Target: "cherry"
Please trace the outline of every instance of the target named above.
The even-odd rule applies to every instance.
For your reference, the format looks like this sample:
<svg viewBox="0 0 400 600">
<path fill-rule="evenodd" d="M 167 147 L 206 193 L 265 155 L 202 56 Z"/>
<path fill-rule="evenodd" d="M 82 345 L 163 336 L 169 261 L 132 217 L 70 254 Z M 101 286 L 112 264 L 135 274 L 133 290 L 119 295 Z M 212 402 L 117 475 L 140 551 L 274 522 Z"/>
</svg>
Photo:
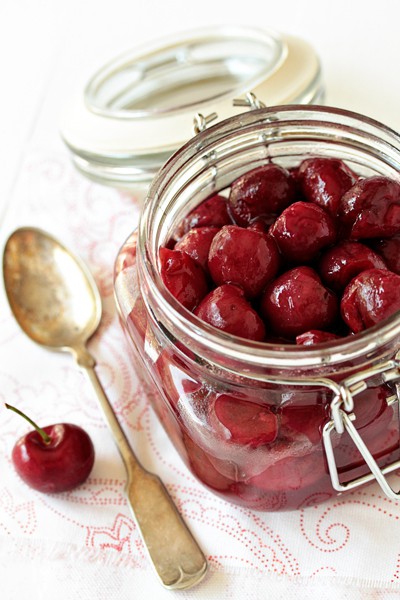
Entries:
<svg viewBox="0 0 400 600">
<path fill-rule="evenodd" d="M 183 220 L 177 230 L 176 235 L 177 239 L 179 239 L 191 229 L 195 228 L 208 226 L 219 227 L 232 222 L 231 218 L 228 211 L 228 207 L 226 198 L 217 194 L 205 200 L 192 210 Z"/>
<path fill-rule="evenodd" d="M 309 441 L 314 445 L 319 444 L 322 438 L 322 428 L 329 418 L 329 404 L 313 404 L 307 405 L 301 404 L 304 394 L 292 394 L 291 400 L 283 405 L 281 413 L 281 435 L 293 441 L 297 441 L 302 436 L 306 436 Z"/>
<path fill-rule="evenodd" d="M 208 291 L 208 286 L 205 273 L 201 266 L 190 256 L 184 252 L 177 250 L 172 250 L 162 247 L 159 252 L 161 269 L 161 276 L 164 283 L 167 288 L 176 299 L 187 309 L 192 310 L 196 307 Z"/>
<path fill-rule="evenodd" d="M 325 252 L 319 263 L 319 272 L 326 285 L 337 292 L 342 291 L 351 280 L 361 272 L 372 268 L 385 269 L 386 265 L 382 258 L 376 253 L 365 245 L 358 242 L 348 241 L 344 241 Z"/>
<path fill-rule="evenodd" d="M 329 341 L 333 341 L 340 338 L 340 336 L 329 332 L 317 330 L 311 330 L 297 336 L 296 337 L 296 345 L 304 345 L 306 346 L 311 345 L 328 342 Z"/>
<path fill-rule="evenodd" d="M 78 486 L 86 480 L 92 469 L 95 457 L 93 444 L 88 434 L 79 426 L 68 423 L 61 423 L 40 428 L 30 419 L 16 408 L 6 404 L 6 408 L 10 409 L 24 417 L 35 429 L 19 439 L 12 450 L 12 459 L 16 472 L 30 487 L 44 493 L 52 493 L 68 491 Z"/>
<path fill-rule="evenodd" d="M 297 172 L 297 177 L 302 191 L 307 200 L 316 204 L 323 208 L 335 218 L 337 217 L 342 195 L 355 184 L 358 178 L 345 163 L 341 160 L 333 158 L 323 158 L 312 158 L 304 160 L 300 165 Z"/>
<path fill-rule="evenodd" d="M 262 341 L 265 336 L 265 328 L 263 322 L 257 313 L 245 299 L 243 290 L 235 285 L 225 284 L 211 291 L 202 301 L 195 311 L 195 314 L 204 321 L 225 332 L 255 341 Z"/>
<path fill-rule="evenodd" d="M 271 217 L 259 218 L 258 218 L 254 220 L 248 225 L 247 229 L 256 231 L 267 234 L 271 225 L 274 223 L 276 217 L 273 215 L 269 216 Z"/>
<path fill-rule="evenodd" d="M 277 274 L 279 263 L 279 255 L 274 239 L 256 230 L 247 229 L 234 225 L 228 225 L 221 228 L 211 242 L 208 259 L 209 270 L 214 282 L 218 285 L 230 283 L 240 286 L 248 298 L 252 298 L 260 294 L 266 284 Z"/>
<path fill-rule="evenodd" d="M 249 479 L 248 483 L 263 490 L 270 491 L 283 491 L 303 489 L 315 483 L 325 476 L 326 472 L 322 455 L 312 452 L 303 456 L 295 455 L 291 455 L 287 456 L 287 444 L 282 441 L 282 452 L 283 456 L 281 459 L 277 451 L 277 457 L 276 461 L 272 461 L 269 467 L 265 470 Z"/>
<path fill-rule="evenodd" d="M 281 275 L 267 287 L 261 303 L 261 311 L 273 331 L 278 335 L 289 338 L 293 338 L 312 329 L 325 329 L 332 325 L 337 316 L 338 308 L 337 298 L 331 291 L 324 287 L 317 273 L 310 267 L 302 266 L 287 271 Z"/>
<path fill-rule="evenodd" d="M 375 242 L 373 246 L 376 252 L 382 256 L 385 262 L 388 269 L 399 275 L 400 275 L 400 235 L 396 235 L 391 238 L 379 240 Z"/>
<path fill-rule="evenodd" d="M 341 311 L 343 319 L 351 330 L 356 333 L 373 326 L 392 315 L 400 309 L 400 276 L 387 270 L 377 269 L 370 269 L 361 273 L 350 282 L 344 291 L 341 302 Z"/>
<path fill-rule="evenodd" d="M 322 249 L 333 244 L 336 239 L 336 231 L 332 218 L 320 207 L 315 204 L 300 201 L 293 204 L 284 210 L 271 227 L 269 232 L 275 240 L 282 254 L 288 261 L 296 264 L 310 261 L 315 258 Z"/>
<path fill-rule="evenodd" d="M 277 165 L 272 164 L 268 164 L 247 172 L 238 179 L 232 183 L 229 199 L 229 208 L 234 219 L 237 224 L 243 226 L 249 225 L 255 218 L 270 218 L 270 216 L 278 214 L 294 200 L 295 192 L 296 188 L 293 180 L 289 172 L 285 169 Z"/>
<path fill-rule="evenodd" d="M 359 181 L 342 196 L 339 213 L 344 228 L 344 232 L 350 239 L 381 238 L 391 237 L 399 232 L 400 228 L 400 183 L 382 176 L 374 176 Z"/>
<path fill-rule="evenodd" d="M 232 482 L 232 480 L 227 477 L 216 469 L 213 462 L 218 462 L 218 459 L 214 459 L 209 454 L 193 441 L 186 431 L 183 431 L 183 441 L 187 454 L 187 459 L 191 467 L 193 472 L 200 480 L 211 488 L 220 491 L 227 490 Z"/>
<path fill-rule="evenodd" d="M 216 399 L 214 405 L 215 413 L 218 419 L 230 432 L 230 440 L 235 443 L 243 445 L 248 445 L 253 448 L 274 442 L 278 434 L 278 421 L 277 417 L 268 406 L 252 402 L 246 399 L 242 399 L 238 397 L 225 394 L 221 394 Z"/>
<path fill-rule="evenodd" d="M 370 387 L 358 394 L 354 398 L 354 413 L 356 417 L 354 424 L 358 430 L 372 425 L 377 432 L 382 430 L 382 425 L 388 425 L 387 420 L 390 421 L 393 415 L 393 407 L 388 406 L 387 399 L 392 393 L 388 385 L 381 385 L 380 386 Z"/>
<path fill-rule="evenodd" d="M 178 250 L 186 252 L 194 260 L 207 272 L 208 266 L 208 254 L 211 243 L 215 235 L 220 229 L 216 227 L 199 227 L 189 230 L 175 245 L 174 250 Z"/>
</svg>

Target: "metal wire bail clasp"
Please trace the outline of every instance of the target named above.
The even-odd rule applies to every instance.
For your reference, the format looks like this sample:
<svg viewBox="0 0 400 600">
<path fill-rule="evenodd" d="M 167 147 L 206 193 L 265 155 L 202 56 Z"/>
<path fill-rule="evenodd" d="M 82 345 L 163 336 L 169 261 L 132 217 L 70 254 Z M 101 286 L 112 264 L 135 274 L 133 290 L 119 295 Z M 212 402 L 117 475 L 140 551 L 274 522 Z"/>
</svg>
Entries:
<svg viewBox="0 0 400 600">
<path fill-rule="evenodd" d="M 265 104 L 259 100 L 253 92 L 247 92 L 244 98 L 238 98 L 233 100 L 233 106 L 248 107 L 252 110 L 256 109 L 265 108 Z M 208 125 L 213 121 L 218 118 L 218 114 L 215 112 L 213 112 L 205 117 L 202 113 L 196 113 L 193 120 L 193 130 L 195 135 L 205 130 Z"/>
<path fill-rule="evenodd" d="M 263 108 L 267 107 L 263 102 L 259 100 L 253 92 L 247 92 L 244 98 L 238 98 L 233 100 L 233 106 L 239 106 L 248 107 L 252 110 Z"/>
<path fill-rule="evenodd" d="M 354 408 L 354 396 L 367 389 L 367 380 L 380 375 L 383 383 L 400 381 L 400 364 L 397 356 L 395 360 L 386 361 L 348 378 L 337 386 L 336 393 L 331 403 L 331 419 L 325 426 L 323 430 L 323 440 L 333 488 L 340 492 L 349 490 L 376 479 L 384 493 L 391 499 L 400 499 L 400 492 L 395 492 L 388 483 L 385 475 L 400 468 L 400 460 L 390 464 L 381 469 L 378 465 L 353 423 L 356 418 L 352 412 Z M 331 437 L 335 430 L 340 436 L 346 431 L 352 440 L 368 466 L 370 471 L 367 475 L 357 478 L 345 483 L 340 483 Z M 389 405 L 400 402 L 400 386 L 396 384 L 397 393 L 386 399 Z"/>
<path fill-rule="evenodd" d="M 205 130 L 208 124 L 215 120 L 218 116 L 216 112 L 214 112 L 205 117 L 202 113 L 196 113 L 194 117 L 193 124 L 193 128 L 195 135 Z"/>
</svg>

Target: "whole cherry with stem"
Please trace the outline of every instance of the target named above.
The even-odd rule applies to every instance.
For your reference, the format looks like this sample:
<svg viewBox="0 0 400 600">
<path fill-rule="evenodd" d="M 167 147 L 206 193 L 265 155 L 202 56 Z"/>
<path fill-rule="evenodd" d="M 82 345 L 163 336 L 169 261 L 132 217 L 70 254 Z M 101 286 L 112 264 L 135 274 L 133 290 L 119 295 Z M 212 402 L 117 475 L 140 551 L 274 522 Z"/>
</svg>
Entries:
<svg viewBox="0 0 400 600">
<path fill-rule="evenodd" d="M 62 423 L 51 425 L 41 428 L 31 419 L 17 408 L 6 403 L 6 407 L 23 417 L 35 428 L 20 438 L 14 446 L 12 453 L 12 461 L 19 476 L 32 488 L 45 493 L 54 493 L 68 491 L 78 486 L 86 480 L 93 467 L 95 455 L 93 443 L 87 432 L 79 426 L 69 423 Z"/>
</svg>

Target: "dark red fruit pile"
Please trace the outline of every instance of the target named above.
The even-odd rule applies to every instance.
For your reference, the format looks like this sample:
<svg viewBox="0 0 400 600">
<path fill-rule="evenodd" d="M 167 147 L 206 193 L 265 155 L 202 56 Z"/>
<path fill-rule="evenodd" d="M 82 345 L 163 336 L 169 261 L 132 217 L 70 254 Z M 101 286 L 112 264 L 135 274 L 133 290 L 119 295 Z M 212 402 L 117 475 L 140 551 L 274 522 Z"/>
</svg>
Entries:
<svg viewBox="0 0 400 600">
<path fill-rule="evenodd" d="M 193 210 L 178 227 L 173 240 L 160 250 L 160 269 L 165 286 L 181 304 L 214 327 L 237 336 L 258 341 L 277 341 L 307 345 L 325 342 L 363 331 L 400 310 L 400 183 L 382 176 L 361 178 L 339 159 L 325 158 L 309 158 L 290 171 L 272 163 L 252 170 L 233 182 L 228 194 L 210 197 Z"/>
</svg>

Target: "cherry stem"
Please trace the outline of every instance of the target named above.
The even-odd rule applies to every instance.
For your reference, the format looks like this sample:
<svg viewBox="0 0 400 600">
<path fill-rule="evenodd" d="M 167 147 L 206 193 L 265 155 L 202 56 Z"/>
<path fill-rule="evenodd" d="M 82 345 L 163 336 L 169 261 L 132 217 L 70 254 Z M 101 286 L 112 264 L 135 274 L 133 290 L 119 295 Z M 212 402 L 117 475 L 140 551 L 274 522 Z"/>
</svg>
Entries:
<svg viewBox="0 0 400 600">
<path fill-rule="evenodd" d="M 51 440 L 51 437 L 41 428 L 31 419 L 24 413 L 17 408 L 13 406 L 6 403 L 5 402 L 5 407 L 10 410 L 14 411 L 16 413 L 21 416 L 32 425 L 37 432 L 42 438 L 45 444 L 50 444 Z"/>
</svg>

